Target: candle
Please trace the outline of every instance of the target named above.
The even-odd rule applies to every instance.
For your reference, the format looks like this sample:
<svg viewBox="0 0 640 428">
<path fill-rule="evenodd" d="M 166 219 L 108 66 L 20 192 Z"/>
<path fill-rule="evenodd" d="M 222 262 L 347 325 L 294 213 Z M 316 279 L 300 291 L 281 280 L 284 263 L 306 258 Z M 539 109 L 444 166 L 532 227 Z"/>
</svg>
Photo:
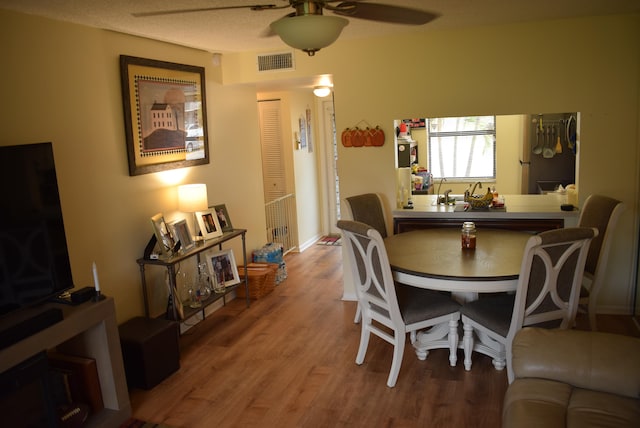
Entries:
<svg viewBox="0 0 640 428">
<path fill-rule="evenodd" d="M 92 267 L 94 282 L 95 290 L 96 292 L 100 292 L 100 288 L 98 279 L 97 272 L 96 264 L 94 261 Z"/>
</svg>

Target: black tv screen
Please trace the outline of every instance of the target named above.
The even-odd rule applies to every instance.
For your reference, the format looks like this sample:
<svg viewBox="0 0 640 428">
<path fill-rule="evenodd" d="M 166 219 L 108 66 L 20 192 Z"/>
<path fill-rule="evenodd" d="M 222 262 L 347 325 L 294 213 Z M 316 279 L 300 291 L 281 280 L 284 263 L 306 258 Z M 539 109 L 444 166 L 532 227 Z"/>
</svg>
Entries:
<svg viewBox="0 0 640 428">
<path fill-rule="evenodd" d="M 73 283 L 58 188 L 52 145 L 50 142 L 24 145 L 0 147 L 0 196 L 3 202 L 0 211 L 0 317 L 23 307 L 34 305 L 73 287 Z"/>
</svg>

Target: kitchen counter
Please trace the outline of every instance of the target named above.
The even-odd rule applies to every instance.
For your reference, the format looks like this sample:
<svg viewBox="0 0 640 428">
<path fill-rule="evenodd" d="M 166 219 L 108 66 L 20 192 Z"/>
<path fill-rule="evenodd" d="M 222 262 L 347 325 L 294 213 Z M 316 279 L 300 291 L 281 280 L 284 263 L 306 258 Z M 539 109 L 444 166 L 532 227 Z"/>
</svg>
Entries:
<svg viewBox="0 0 640 428">
<path fill-rule="evenodd" d="M 491 227 L 538 232 L 551 229 L 576 225 L 580 213 L 576 208 L 572 211 L 562 211 L 559 206 L 565 201 L 565 196 L 557 193 L 550 193 L 542 195 L 503 195 L 505 200 L 505 207 L 497 209 L 470 210 L 464 211 L 465 202 L 458 202 L 454 205 L 435 205 L 437 195 L 415 195 L 412 197 L 414 209 L 396 209 L 392 211 L 394 226 L 394 233 L 399 233 L 411 230 L 435 227 L 446 227 L 461 226 L 463 221 L 475 221 L 478 227 Z"/>
</svg>

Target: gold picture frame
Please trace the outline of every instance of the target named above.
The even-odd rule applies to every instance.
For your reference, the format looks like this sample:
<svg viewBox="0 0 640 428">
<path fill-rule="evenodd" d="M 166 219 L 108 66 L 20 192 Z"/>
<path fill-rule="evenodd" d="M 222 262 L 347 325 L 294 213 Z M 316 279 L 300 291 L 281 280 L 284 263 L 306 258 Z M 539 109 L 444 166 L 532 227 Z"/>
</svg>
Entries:
<svg viewBox="0 0 640 428">
<path fill-rule="evenodd" d="M 204 67 L 200 67 L 142 58 L 120 55 L 121 80 L 129 170 L 131 176 L 209 163 L 209 154 Z"/>
</svg>

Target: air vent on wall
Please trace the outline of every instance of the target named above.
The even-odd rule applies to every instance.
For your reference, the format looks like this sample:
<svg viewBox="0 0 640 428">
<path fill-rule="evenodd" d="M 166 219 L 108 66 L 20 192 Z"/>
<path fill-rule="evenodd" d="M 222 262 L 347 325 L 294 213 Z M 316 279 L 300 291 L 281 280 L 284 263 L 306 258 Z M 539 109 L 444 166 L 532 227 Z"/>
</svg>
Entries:
<svg viewBox="0 0 640 428">
<path fill-rule="evenodd" d="M 258 72 L 273 71 L 290 70 L 294 70 L 294 61 L 293 52 L 284 52 L 286 53 L 263 54 L 259 54 L 257 60 L 258 58 L 257 66 L 258 64 Z"/>
</svg>

